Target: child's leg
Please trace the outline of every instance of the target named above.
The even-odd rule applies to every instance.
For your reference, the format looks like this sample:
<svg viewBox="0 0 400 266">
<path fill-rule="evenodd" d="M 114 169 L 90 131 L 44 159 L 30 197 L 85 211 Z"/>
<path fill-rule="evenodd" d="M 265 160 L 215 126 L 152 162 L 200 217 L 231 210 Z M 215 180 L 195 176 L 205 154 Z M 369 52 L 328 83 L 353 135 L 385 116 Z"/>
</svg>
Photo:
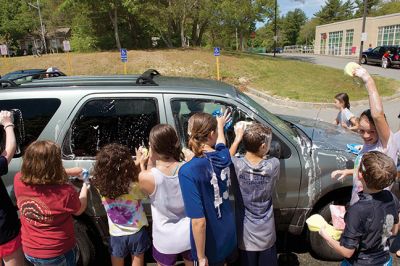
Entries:
<svg viewBox="0 0 400 266">
<path fill-rule="evenodd" d="M 194 263 L 193 259 L 191 255 L 191 251 L 189 250 L 190 251 L 186 251 L 181 254 L 185 264 L 185 266 L 193 266 L 194 264 Z"/>
<path fill-rule="evenodd" d="M 124 266 L 124 258 L 112 256 L 111 257 L 112 266 Z"/>
<path fill-rule="evenodd" d="M 144 253 L 137 255 L 132 255 L 132 266 L 143 266 L 144 264 Z"/>
<path fill-rule="evenodd" d="M 258 263 L 254 264 L 255 265 L 260 265 L 258 266 L 267 265 L 274 266 L 278 266 L 277 257 L 276 247 L 275 244 L 272 247 L 266 250 L 259 252 Z"/>
<path fill-rule="evenodd" d="M 258 253 L 260 252 L 256 252 L 250 251 L 240 250 L 239 252 L 240 256 L 240 260 L 241 264 L 239 265 L 258 265 Z M 266 264 L 264 265 L 268 265 L 270 264 Z"/>
<path fill-rule="evenodd" d="M 9 255 L 4 257 L 3 259 L 4 261 L 4 265 L 7 266 L 17 266 L 24 265 L 24 256 L 22 250 L 22 248 L 21 247 L 16 250 L 16 251 Z"/>
</svg>

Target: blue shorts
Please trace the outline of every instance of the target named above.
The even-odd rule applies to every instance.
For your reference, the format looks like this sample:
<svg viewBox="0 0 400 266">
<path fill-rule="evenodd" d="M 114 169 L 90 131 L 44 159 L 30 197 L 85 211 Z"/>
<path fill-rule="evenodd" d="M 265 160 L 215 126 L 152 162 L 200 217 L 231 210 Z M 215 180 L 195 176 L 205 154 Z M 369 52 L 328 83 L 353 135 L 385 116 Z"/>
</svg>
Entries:
<svg viewBox="0 0 400 266">
<path fill-rule="evenodd" d="M 142 227 L 137 233 L 131 235 L 121 236 L 111 236 L 110 239 L 109 251 L 111 255 L 115 257 L 124 258 L 130 254 L 131 255 L 137 256 L 144 253 L 148 249 L 149 249 L 151 245 L 151 241 L 145 228 L 146 227 Z"/>
<path fill-rule="evenodd" d="M 31 263 L 36 266 L 47 266 L 45 265 L 54 266 L 76 266 L 77 264 L 76 265 L 78 258 L 78 248 L 76 245 L 75 247 L 66 253 L 62 255 L 56 257 L 44 259 L 29 256 L 29 255 L 25 254 L 25 258 Z"/>
<path fill-rule="evenodd" d="M 340 266 L 352 266 L 351 262 L 350 264 L 345 258 L 341 263 Z M 391 256 L 389 260 L 389 261 L 382 265 L 385 266 L 391 266 L 393 265 L 393 261 Z"/>
</svg>

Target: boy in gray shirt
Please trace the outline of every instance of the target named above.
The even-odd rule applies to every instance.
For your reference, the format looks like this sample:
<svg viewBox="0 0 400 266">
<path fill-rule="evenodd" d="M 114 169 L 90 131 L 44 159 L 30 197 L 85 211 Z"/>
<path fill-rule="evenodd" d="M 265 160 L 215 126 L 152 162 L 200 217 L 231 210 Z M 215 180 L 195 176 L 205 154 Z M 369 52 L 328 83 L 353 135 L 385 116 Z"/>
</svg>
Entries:
<svg viewBox="0 0 400 266">
<path fill-rule="evenodd" d="M 269 151 L 272 135 L 271 129 L 259 123 L 253 123 L 245 129 L 238 127 L 235 131 L 236 136 L 230 150 L 231 155 L 234 155 L 241 141 L 246 151 L 244 157 L 236 157 L 232 156 L 232 161 L 234 165 L 236 174 L 232 176 L 231 180 L 234 190 L 236 201 L 236 218 L 241 265 L 277 265 L 277 256 L 275 244 L 276 237 L 272 198 L 275 189 L 275 185 L 279 175 L 280 163 L 277 158 L 266 158 Z"/>
</svg>

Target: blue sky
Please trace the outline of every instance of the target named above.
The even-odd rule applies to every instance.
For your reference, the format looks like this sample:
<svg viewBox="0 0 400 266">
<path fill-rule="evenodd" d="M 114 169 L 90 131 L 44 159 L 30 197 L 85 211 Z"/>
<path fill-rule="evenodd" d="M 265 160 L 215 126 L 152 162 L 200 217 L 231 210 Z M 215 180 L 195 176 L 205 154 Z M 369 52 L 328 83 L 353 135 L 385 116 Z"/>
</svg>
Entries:
<svg viewBox="0 0 400 266">
<path fill-rule="evenodd" d="M 281 14 L 279 15 L 283 15 L 290 11 L 294 10 L 295 8 L 299 8 L 303 10 L 307 16 L 309 18 L 313 17 L 313 14 L 320 10 L 321 6 L 325 4 L 325 0 L 305 0 L 301 1 L 285 0 L 278 0 L 278 4 L 280 9 Z"/>
</svg>

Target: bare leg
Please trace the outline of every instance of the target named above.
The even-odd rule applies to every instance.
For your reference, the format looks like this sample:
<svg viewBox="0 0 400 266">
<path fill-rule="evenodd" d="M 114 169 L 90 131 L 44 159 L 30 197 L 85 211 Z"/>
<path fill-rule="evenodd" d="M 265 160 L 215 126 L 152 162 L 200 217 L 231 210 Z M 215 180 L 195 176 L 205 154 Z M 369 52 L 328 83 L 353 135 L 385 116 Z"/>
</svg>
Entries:
<svg viewBox="0 0 400 266">
<path fill-rule="evenodd" d="M 132 255 L 132 266 L 143 266 L 144 264 L 144 253 L 141 254 L 136 256 L 134 255 Z"/>
<path fill-rule="evenodd" d="M 24 257 L 21 246 L 20 248 L 10 255 L 7 256 L 3 258 L 5 266 L 17 266 L 24 265 Z"/>
<path fill-rule="evenodd" d="M 111 256 L 112 266 L 124 266 L 124 258 L 119 257 Z"/>
<path fill-rule="evenodd" d="M 193 266 L 194 264 L 194 262 L 193 261 L 184 259 L 185 266 Z"/>
</svg>

